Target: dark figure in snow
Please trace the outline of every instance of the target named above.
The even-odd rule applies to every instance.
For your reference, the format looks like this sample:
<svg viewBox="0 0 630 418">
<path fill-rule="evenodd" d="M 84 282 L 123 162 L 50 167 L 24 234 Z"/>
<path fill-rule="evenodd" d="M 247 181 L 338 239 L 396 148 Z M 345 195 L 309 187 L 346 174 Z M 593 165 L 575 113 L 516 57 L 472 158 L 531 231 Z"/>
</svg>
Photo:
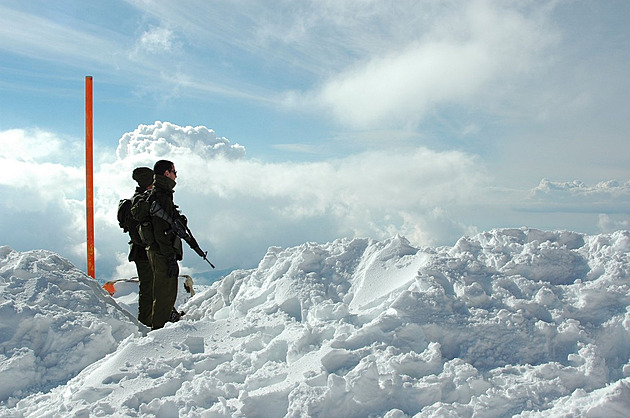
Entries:
<svg viewBox="0 0 630 418">
<path fill-rule="evenodd" d="M 132 199 L 124 199 L 119 202 L 118 212 L 117 216 L 120 225 L 123 230 L 129 234 L 130 239 L 129 243 L 130 249 L 128 260 L 135 263 L 139 281 L 138 321 L 150 327 L 152 323 L 153 287 L 154 278 L 149 259 L 146 250 L 146 245 L 143 240 L 139 228 L 140 224 L 132 214 L 133 203 L 137 201 L 143 197 L 147 191 L 152 189 L 153 177 L 153 170 L 147 167 L 138 167 L 132 172 L 132 177 L 138 184 Z"/>
<path fill-rule="evenodd" d="M 167 321 L 176 321 L 180 317 L 172 318 L 172 314 L 177 314 L 174 307 L 177 296 L 179 268 L 178 263 L 183 257 L 182 241 L 173 230 L 168 222 L 158 216 L 151 216 L 151 221 L 154 240 L 150 245 L 147 250 L 154 277 L 153 294 L 152 329 L 158 329 L 163 327 Z M 156 162 L 153 169 L 154 173 L 154 199 L 159 205 L 171 218 L 175 219 L 182 216 L 173 201 L 174 188 L 176 184 L 177 172 L 173 163 L 166 160 L 161 160 Z"/>
<path fill-rule="evenodd" d="M 135 224 L 126 227 L 130 236 L 130 251 L 128 259 L 135 263 L 139 281 L 138 320 L 142 323 L 150 327 L 152 323 L 153 287 L 154 278 L 146 250 L 138 233 L 137 224 L 130 216 L 128 221 Z M 132 202 L 142 196 L 145 191 L 150 190 L 153 186 L 153 170 L 147 167 L 137 167 L 132 174 L 132 178 L 137 182 L 138 186 L 135 191 Z"/>
</svg>

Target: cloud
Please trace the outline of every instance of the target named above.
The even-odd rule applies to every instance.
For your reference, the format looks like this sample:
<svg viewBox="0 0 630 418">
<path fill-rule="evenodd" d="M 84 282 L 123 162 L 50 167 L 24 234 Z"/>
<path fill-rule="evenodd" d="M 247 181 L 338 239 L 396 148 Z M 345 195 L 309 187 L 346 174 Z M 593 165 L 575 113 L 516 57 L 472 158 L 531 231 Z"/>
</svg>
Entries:
<svg viewBox="0 0 630 418">
<path fill-rule="evenodd" d="M 217 137 L 214 131 L 202 126 L 193 127 L 189 126 L 183 127 L 167 122 L 158 121 L 151 125 L 140 125 L 134 131 L 124 134 L 119 141 L 116 152 L 118 160 L 132 159 L 149 155 L 153 158 L 170 156 L 191 153 L 201 159 L 211 159 L 219 157 L 230 159 L 239 159 L 245 157 L 245 148 L 237 144 L 232 145 L 228 139 Z"/>
<path fill-rule="evenodd" d="M 471 105 L 483 108 L 484 97 L 488 99 L 507 86 L 506 81 L 521 77 L 542 63 L 543 51 L 557 40 L 554 32 L 541 31 L 540 17 L 502 7 L 495 2 L 477 1 L 462 7 L 464 12 L 438 16 L 430 23 L 431 31 L 421 33 L 401 45 L 391 45 L 388 52 L 376 51 L 339 73 L 334 74 L 318 89 L 302 96 L 293 94 L 287 96 L 290 103 L 302 100 L 315 103 L 331 112 L 339 122 L 352 127 L 371 128 L 387 125 L 416 127 L 431 110 L 442 105 Z M 485 89 L 493 91 L 486 95 Z"/>
<path fill-rule="evenodd" d="M 615 231 L 622 230 L 630 230 L 630 219 L 627 217 L 621 217 L 615 214 L 610 215 L 608 214 L 599 214 L 598 219 L 599 219 L 598 226 L 603 233 L 611 233 Z"/>
<path fill-rule="evenodd" d="M 95 185 L 97 276 L 105 280 L 130 271 L 124 257 L 128 239 L 117 226 L 116 217 L 118 200 L 131 195 L 136 186 L 130 174 L 137 165 L 152 166 L 157 159 L 166 158 L 175 162 L 178 172 L 175 200 L 188 218 L 190 226 L 201 246 L 218 268 L 253 267 L 261 258 L 269 246 L 291 246 L 310 241 L 327 242 L 340 237 L 372 237 L 380 240 L 400 233 L 417 245 L 451 244 L 463 235 L 475 233 L 480 228 L 526 225 L 536 227 L 555 210 L 606 209 L 607 216 L 592 220 L 593 226 L 607 229 L 628 224 L 630 182 L 603 182 L 591 187 L 579 182 L 560 183 L 543 180 L 534 190 L 500 192 L 477 156 L 458 151 L 437 151 L 418 146 L 367 151 L 340 158 L 309 162 L 266 162 L 247 158 L 244 146 L 232 143 L 204 126 L 179 126 L 165 121 L 148 125 L 142 125 L 121 137 L 116 151 L 96 156 Z M 85 265 L 85 241 L 84 176 L 81 162 L 55 162 L 66 149 L 80 146 L 82 141 L 63 139 L 53 133 L 30 130 L 0 131 L 0 139 L 24 138 L 32 152 L 32 158 L 18 150 L 15 155 L 6 150 L 0 157 L 2 166 L 18 174 L 0 178 L 1 211 L 10 215 L 0 222 L 0 232 L 5 244 L 18 249 L 47 248 L 68 257 L 80 267 Z M 191 251 L 186 250 L 183 271 L 194 273 L 207 270 L 207 265 Z M 510 210 L 510 202 L 523 202 L 519 212 Z M 573 218 L 574 224 L 584 226 L 584 218 Z M 48 150 L 44 138 L 55 146 Z"/>
<path fill-rule="evenodd" d="M 630 214 L 630 180 L 623 182 L 612 180 L 603 181 L 591 186 L 577 180 L 566 182 L 556 182 L 546 179 L 542 179 L 537 187 L 533 188 L 530 192 L 530 210 L 551 211 L 561 212 L 600 213 L 612 214 L 617 213 Z"/>
<path fill-rule="evenodd" d="M 2 147 L 0 147 L 0 157 L 10 157 L 18 161 L 36 161 L 41 159 L 45 159 L 51 155 L 59 156 L 62 145 L 62 141 L 57 137 L 47 132 L 39 130 L 31 130 L 27 131 L 20 129 L 7 130 L 2 132 Z M 47 144 L 43 148 L 41 144 Z"/>
<path fill-rule="evenodd" d="M 86 62 L 102 65 L 111 66 L 118 49 L 117 44 L 122 38 L 110 29 L 102 27 L 97 32 L 93 28 L 88 29 L 84 22 L 78 20 L 71 25 L 65 25 L 54 21 L 50 19 L 0 5 L 0 50 L 5 50 L 14 54 L 54 62 L 79 66 L 85 69 Z"/>
<path fill-rule="evenodd" d="M 142 125 L 132 132 L 124 134 L 119 142 L 116 161 L 106 171 L 128 174 L 138 164 L 148 165 L 160 157 L 173 160 L 178 170 L 177 201 L 206 245 L 212 245 L 214 252 L 230 263 L 252 263 L 271 245 L 289 245 L 311 240 L 328 240 L 344 236 L 372 236 L 382 238 L 399 232 L 421 243 L 441 242 L 459 237 L 467 227 L 448 219 L 448 205 L 474 198 L 474 191 L 484 183 L 486 176 L 475 157 L 459 152 L 437 152 L 421 147 L 402 152 L 394 150 L 364 152 L 344 158 L 306 163 L 269 163 L 245 158 L 245 148 L 219 137 L 207 127 L 182 127 L 166 122 L 157 122 L 151 125 Z M 111 208 L 122 190 L 112 186 L 109 191 L 101 190 L 102 196 L 108 195 Z M 119 184 L 130 182 L 124 177 L 119 177 Z"/>
<path fill-rule="evenodd" d="M 189 224 L 203 248 L 210 251 L 211 260 L 220 268 L 254 266 L 270 245 L 288 246 L 310 241 L 329 241 L 342 236 L 367 236 L 382 238 L 400 233 L 419 243 L 449 242 L 470 229 L 449 216 L 449 207 L 474 198 L 475 191 L 485 183 L 485 176 L 475 157 L 461 152 L 437 152 L 421 147 L 401 152 L 393 150 L 367 152 L 343 158 L 307 163 L 270 163 L 246 158 L 244 147 L 219 136 L 204 126 L 180 126 L 167 122 L 157 122 L 150 125 L 142 125 L 120 137 L 115 159 L 101 155 L 96 155 L 95 190 L 97 275 L 105 279 L 128 270 L 121 253 L 125 253 L 127 239 L 117 225 L 115 213 L 119 199 L 131 195 L 136 185 L 130 176 L 133 168 L 140 165 L 151 166 L 157 159 L 167 158 L 175 162 L 179 174 L 175 197 L 176 202 L 188 217 Z M 56 153 L 31 162 L 18 161 L 4 155 L 3 165 L 19 170 L 20 174 L 1 183 L 4 198 L 0 207 L 12 216 L 1 227 L 4 244 L 32 248 L 43 246 L 67 256 L 80 266 L 84 264 L 85 217 L 83 168 L 79 165 L 53 163 Z M 188 252 L 183 266 L 191 271 L 207 268 L 194 253 Z M 51 133 L 20 131 L 19 136 L 48 137 L 53 143 L 65 141 Z M 43 154 L 46 144 L 32 138 L 30 142 L 33 155 Z M 3 131 L 0 137 L 15 136 L 17 131 Z M 18 221 L 22 229 L 14 227 Z"/>
<path fill-rule="evenodd" d="M 174 33 L 170 29 L 161 27 L 153 27 L 146 31 L 143 32 L 139 40 L 139 48 L 150 53 L 156 53 L 169 52 L 173 50 L 175 42 L 174 39 Z"/>
<path fill-rule="evenodd" d="M 512 93 L 517 86 L 531 88 L 536 70 L 544 68 L 554 56 L 553 47 L 559 43 L 558 31 L 550 22 L 555 3 L 543 5 L 537 2 L 519 3 L 488 0 L 435 2 L 419 1 L 382 2 L 376 1 L 280 1 L 263 5 L 253 2 L 219 4 L 196 1 L 182 5 L 164 1 L 150 2 L 127 0 L 142 14 L 159 24 L 140 39 L 170 39 L 174 36 L 187 46 L 181 57 L 186 65 L 180 68 L 181 84 L 187 91 L 181 94 L 213 93 L 245 98 L 273 105 L 282 104 L 292 110 L 319 111 L 332 116 L 344 126 L 353 128 L 416 127 L 423 119 L 441 106 L 470 106 L 499 112 L 514 106 Z M 164 61 L 163 69 L 173 65 Z"/>
<path fill-rule="evenodd" d="M 23 130 L 19 129 L 0 131 L 0 162 L 6 173 L 0 177 L 0 185 L 16 187 L 21 191 L 20 201 L 28 203 L 50 202 L 56 200 L 56 196 L 62 195 L 73 198 L 78 196 L 74 185 L 77 180 L 83 178 L 84 172 L 79 168 L 83 161 L 75 159 L 78 154 L 84 159 L 84 152 L 79 143 L 67 138 L 63 138 L 51 133 L 36 129 Z M 2 197 L 6 206 L 11 206 L 15 204 L 11 195 Z"/>
<path fill-rule="evenodd" d="M 3 215 L 0 219 L 0 234 L 5 243 L 17 249 L 50 248 L 69 256 L 78 256 L 75 246 L 85 235 L 85 230 L 81 221 L 85 217 L 84 192 L 84 170 L 81 166 L 82 162 L 74 160 L 76 155 L 84 156 L 83 150 L 76 141 L 37 129 L 19 130 L 0 131 L 0 163 L 5 173 L 0 178 L 0 211 Z"/>
</svg>

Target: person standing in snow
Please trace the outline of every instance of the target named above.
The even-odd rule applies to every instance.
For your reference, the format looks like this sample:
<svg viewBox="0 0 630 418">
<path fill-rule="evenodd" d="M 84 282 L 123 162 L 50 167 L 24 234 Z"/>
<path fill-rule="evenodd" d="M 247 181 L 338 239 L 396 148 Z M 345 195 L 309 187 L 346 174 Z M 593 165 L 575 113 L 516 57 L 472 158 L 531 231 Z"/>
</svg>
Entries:
<svg viewBox="0 0 630 418">
<path fill-rule="evenodd" d="M 153 293 L 152 329 L 158 329 L 163 327 L 167 321 L 175 321 L 179 319 L 179 314 L 173 309 L 177 296 L 179 268 L 177 261 L 183 259 L 183 252 L 181 239 L 175 233 L 168 222 L 157 216 L 151 216 L 151 221 L 154 240 L 147 249 L 149 259 L 154 276 Z M 161 160 L 156 162 L 153 169 L 154 173 L 153 192 L 155 201 L 173 220 L 182 216 L 177 209 L 173 199 L 174 188 L 176 184 L 177 172 L 173 163 L 166 160 Z M 172 318 L 172 314 L 177 314 L 177 318 Z"/>
<path fill-rule="evenodd" d="M 152 320 L 153 298 L 153 283 L 154 279 L 153 274 L 146 249 L 139 235 L 136 222 L 132 219 L 129 221 L 135 223 L 127 227 L 130 238 L 130 251 L 128 260 L 135 263 L 139 281 L 138 312 L 138 320 L 145 325 L 151 328 Z M 153 169 L 146 167 L 138 167 L 133 170 L 132 177 L 138 184 L 132 199 L 132 203 L 139 198 L 148 190 L 153 189 Z"/>
</svg>

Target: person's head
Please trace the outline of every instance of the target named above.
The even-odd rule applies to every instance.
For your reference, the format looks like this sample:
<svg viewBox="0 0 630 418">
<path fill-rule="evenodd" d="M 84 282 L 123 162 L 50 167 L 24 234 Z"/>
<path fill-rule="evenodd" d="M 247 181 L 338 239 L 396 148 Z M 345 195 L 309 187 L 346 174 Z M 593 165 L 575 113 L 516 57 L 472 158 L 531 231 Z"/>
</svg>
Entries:
<svg viewBox="0 0 630 418">
<path fill-rule="evenodd" d="M 155 163 L 153 171 L 155 172 L 155 174 L 163 175 L 172 179 L 175 180 L 177 173 L 174 166 L 173 162 L 166 160 L 160 160 Z"/>
<path fill-rule="evenodd" d="M 152 186 L 153 180 L 153 174 L 154 174 L 153 170 L 147 167 L 138 167 L 133 170 L 132 177 L 138 184 L 139 187 L 143 189 L 147 189 Z"/>
</svg>

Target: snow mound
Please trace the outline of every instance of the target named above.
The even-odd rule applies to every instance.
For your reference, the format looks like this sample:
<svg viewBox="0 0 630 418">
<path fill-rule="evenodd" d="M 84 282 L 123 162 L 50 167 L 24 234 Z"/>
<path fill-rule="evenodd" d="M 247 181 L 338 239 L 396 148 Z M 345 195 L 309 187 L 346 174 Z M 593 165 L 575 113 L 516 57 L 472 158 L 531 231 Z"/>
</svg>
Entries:
<svg viewBox="0 0 630 418">
<path fill-rule="evenodd" d="M 271 247 L 256 269 L 236 271 L 196 295 L 183 306 L 187 313 L 183 320 L 144 336 L 136 335 L 121 342 L 116 351 L 89 366 L 64 385 L 44 393 L 24 397 L 5 412 L 27 416 L 69 415 L 240 416 L 292 417 L 303 416 L 385 417 L 427 416 L 628 416 L 630 409 L 630 231 L 592 236 L 562 231 L 541 231 L 524 228 L 495 230 L 460 239 L 453 247 L 415 248 L 400 236 L 382 242 L 366 239 L 342 239 L 326 244 L 309 243 L 286 249 Z"/>
<path fill-rule="evenodd" d="M 95 280 L 88 277 L 66 260 L 51 252 L 41 250 L 19 253 L 3 245 L 0 249 L 0 382 L 0 401 L 6 401 L 11 397 L 20 397 L 39 391 L 48 391 L 53 387 L 65 383 L 87 366 L 116 350 L 120 342 L 129 336 L 140 334 L 138 324 L 127 312 L 116 306 Z"/>
</svg>

